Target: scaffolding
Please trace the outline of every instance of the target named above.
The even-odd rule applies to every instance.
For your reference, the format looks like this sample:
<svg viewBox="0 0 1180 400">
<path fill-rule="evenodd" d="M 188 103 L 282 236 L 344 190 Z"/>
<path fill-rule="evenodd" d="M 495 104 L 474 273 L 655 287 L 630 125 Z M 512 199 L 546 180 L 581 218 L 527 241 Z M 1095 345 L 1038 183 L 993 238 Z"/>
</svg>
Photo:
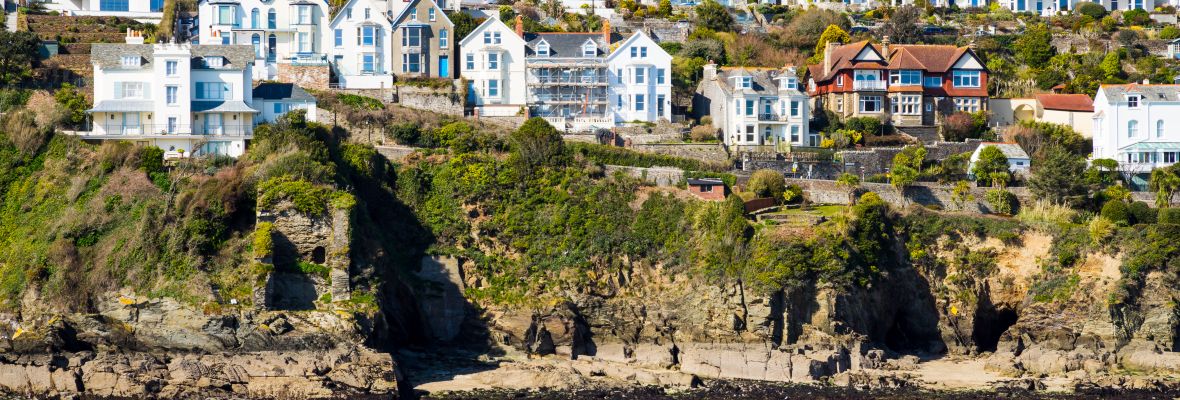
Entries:
<svg viewBox="0 0 1180 400">
<path fill-rule="evenodd" d="M 600 60 L 555 60 L 535 61 L 531 60 L 528 64 L 528 100 L 530 115 L 546 118 L 581 119 L 604 119 L 609 116 L 609 105 L 607 65 Z"/>
</svg>

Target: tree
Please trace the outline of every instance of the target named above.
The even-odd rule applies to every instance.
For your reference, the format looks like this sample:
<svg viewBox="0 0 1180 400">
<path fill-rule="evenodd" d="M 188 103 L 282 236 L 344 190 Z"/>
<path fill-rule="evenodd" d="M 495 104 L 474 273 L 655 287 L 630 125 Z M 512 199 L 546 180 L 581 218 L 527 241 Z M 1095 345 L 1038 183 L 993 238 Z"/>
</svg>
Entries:
<svg viewBox="0 0 1180 400">
<path fill-rule="evenodd" d="M 86 114 L 86 110 L 90 108 L 89 103 L 84 94 L 78 91 L 75 86 L 65 83 L 54 95 L 55 101 L 67 110 L 68 114 L 65 119 L 66 123 L 73 127 L 80 127 L 85 122 Z"/>
<path fill-rule="evenodd" d="M 1124 23 L 1129 26 L 1151 24 L 1150 14 L 1145 10 L 1136 8 L 1131 10 L 1124 11 L 1122 15 Z"/>
<path fill-rule="evenodd" d="M 845 172 L 838 177 L 836 181 L 837 185 L 846 188 L 849 192 L 849 204 L 854 203 L 855 195 L 860 184 L 860 178 L 853 174 Z"/>
<path fill-rule="evenodd" d="M 1106 8 L 1100 4 L 1092 2 L 1080 2 L 1075 5 L 1074 11 L 1079 14 L 1087 16 L 1096 21 L 1103 19 L 1107 14 Z"/>
<path fill-rule="evenodd" d="M 749 179 L 747 186 L 748 190 L 754 193 L 759 197 L 767 197 L 779 199 L 785 190 L 785 182 L 783 174 L 777 171 L 768 169 L 763 169 L 754 172 Z"/>
<path fill-rule="evenodd" d="M 944 140 L 955 142 L 965 141 L 967 139 L 980 138 L 986 130 L 986 116 L 982 114 L 975 114 L 964 112 L 956 112 L 946 118 L 942 128 L 942 135 Z"/>
<path fill-rule="evenodd" d="M 971 171 L 979 185 L 988 185 L 1001 186 L 1007 181 L 1006 177 L 1008 174 L 1009 166 L 1007 158 L 999 148 L 990 145 L 985 147 L 980 151 L 980 155 Z M 1002 179 L 1003 182 L 996 182 Z"/>
<path fill-rule="evenodd" d="M 1051 43 L 1052 36 L 1048 27 L 1043 24 L 1037 24 L 1029 27 L 1013 44 L 1013 48 L 1017 60 L 1026 65 L 1035 66 L 1044 65 L 1055 54 L 1055 49 Z"/>
<path fill-rule="evenodd" d="M 1134 46 L 1140 39 L 1140 34 L 1133 30 L 1125 29 L 1121 30 L 1114 35 L 1114 39 L 1124 48 L 1130 48 Z"/>
<path fill-rule="evenodd" d="M 717 32 L 728 32 L 732 31 L 735 23 L 733 16 L 728 11 L 726 7 L 713 0 L 705 0 L 695 8 L 697 19 L 697 25 Z"/>
<path fill-rule="evenodd" d="M 918 24 L 921 20 L 922 14 L 922 8 L 907 5 L 897 8 L 881 28 L 881 34 L 889 37 L 891 42 L 905 44 L 917 42 L 921 37 L 921 31 Z"/>
<path fill-rule="evenodd" d="M 850 35 L 843 29 L 836 25 L 832 24 L 827 27 L 820 36 L 819 40 L 817 41 L 814 53 L 814 57 L 821 61 L 823 60 L 825 48 L 829 42 L 848 43 L 850 40 Z"/>
<path fill-rule="evenodd" d="M 468 35 L 483 22 L 483 19 L 476 19 L 470 14 L 463 12 L 455 12 L 446 14 L 454 25 L 453 29 L 454 33 L 453 37 L 460 40 Z M 503 20 L 506 21 L 511 21 L 514 16 Z"/>
<path fill-rule="evenodd" d="M 917 181 L 927 154 L 927 150 L 921 145 L 915 146 L 907 146 L 900 152 L 894 156 L 891 172 L 891 182 L 894 187 L 901 189 L 911 185 Z"/>
<path fill-rule="evenodd" d="M 661 0 L 658 4 L 657 14 L 661 17 L 666 18 L 671 16 L 673 11 L 672 5 L 670 0 Z"/>
<path fill-rule="evenodd" d="M 560 133 L 544 119 L 539 117 L 533 117 L 528 120 L 509 137 L 515 156 L 529 170 L 535 167 L 558 165 L 564 161 L 564 148 L 563 139 Z"/>
<path fill-rule="evenodd" d="M 17 32 L 0 31 L 0 48 L 5 50 L 0 52 L 0 83 L 14 84 L 18 83 L 30 73 L 33 62 L 37 59 L 40 40 L 36 34 L 27 31 Z"/>
<path fill-rule="evenodd" d="M 1084 181 L 1086 162 L 1082 157 L 1072 154 L 1061 145 L 1052 144 L 1038 152 L 1032 165 L 1032 174 L 1028 181 L 1029 188 L 1037 197 L 1049 199 L 1056 203 L 1077 206 L 1084 202 L 1087 192 L 1087 188 Z"/>
<path fill-rule="evenodd" d="M 1099 66 L 1099 68 L 1102 72 L 1106 82 L 1110 82 L 1121 79 L 1124 75 L 1122 70 L 1120 53 L 1117 51 L 1113 51 L 1106 54 Z"/>
<path fill-rule="evenodd" d="M 1152 171 L 1149 180 L 1149 186 L 1152 191 L 1156 192 L 1156 204 L 1158 208 L 1170 207 L 1172 199 L 1177 191 L 1180 191 L 1180 174 L 1178 174 L 1176 165 L 1165 168 L 1160 168 Z"/>
<path fill-rule="evenodd" d="M 1171 40 L 1175 39 L 1180 38 L 1180 29 L 1172 25 L 1168 25 L 1161 29 L 1159 33 L 1159 39 L 1166 40 Z"/>
</svg>

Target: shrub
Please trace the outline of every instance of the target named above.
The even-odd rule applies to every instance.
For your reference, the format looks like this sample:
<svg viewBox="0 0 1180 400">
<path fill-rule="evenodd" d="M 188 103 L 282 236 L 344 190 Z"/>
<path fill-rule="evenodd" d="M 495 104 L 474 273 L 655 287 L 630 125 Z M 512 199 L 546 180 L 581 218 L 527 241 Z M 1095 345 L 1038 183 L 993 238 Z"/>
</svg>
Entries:
<svg viewBox="0 0 1180 400">
<path fill-rule="evenodd" d="M 1002 185 L 1008 181 L 1002 174 L 1006 174 L 1010 168 L 1006 157 L 1000 149 L 994 146 L 986 146 L 981 151 L 978 159 L 972 168 L 971 173 L 979 185 Z"/>
<path fill-rule="evenodd" d="M 1090 220 L 1088 228 L 1089 234 L 1093 244 L 1100 244 L 1113 235 L 1117 227 L 1114 222 L 1107 218 L 1102 216 L 1097 216 Z"/>
<path fill-rule="evenodd" d="M 1157 222 L 1158 213 L 1147 204 L 1143 202 L 1134 202 L 1129 204 L 1129 211 L 1133 224 L 1153 224 Z"/>
<path fill-rule="evenodd" d="M 1180 224 L 1180 208 L 1163 208 L 1158 211 L 1158 215 L 1157 222 L 1160 224 Z"/>
<path fill-rule="evenodd" d="M 980 138 L 986 129 L 986 116 L 964 112 L 957 112 L 945 118 L 942 130 L 942 135 L 945 141 L 960 142 L 972 138 Z"/>
<path fill-rule="evenodd" d="M 793 184 L 787 186 L 785 191 L 783 193 L 783 201 L 786 203 L 792 203 L 801 202 L 804 197 L 803 190 L 800 186 Z"/>
<path fill-rule="evenodd" d="M 752 174 L 747 184 L 747 189 L 755 194 L 759 197 L 769 197 L 779 199 L 785 190 L 785 183 L 783 175 L 777 171 L 766 169 L 756 171 Z"/>
<path fill-rule="evenodd" d="M 692 128 L 690 132 L 690 140 L 699 142 L 715 140 L 717 139 L 716 129 L 709 125 L 699 125 Z"/>
<path fill-rule="evenodd" d="M 76 127 L 81 125 L 85 120 L 86 116 L 86 111 L 90 106 L 84 94 L 77 90 L 75 86 L 67 83 L 62 85 L 54 94 L 55 101 L 66 110 L 68 111 L 65 121 L 68 125 Z"/>
<path fill-rule="evenodd" d="M 389 134 L 398 144 L 405 145 L 413 145 L 418 144 L 421 135 L 421 131 L 418 124 L 408 122 L 389 126 Z"/>
<path fill-rule="evenodd" d="M 1018 202 L 1016 196 L 1012 193 L 1006 190 L 1000 189 L 993 189 L 986 192 L 985 199 L 994 213 L 1005 215 L 1013 215 L 1018 207 Z"/>
<path fill-rule="evenodd" d="M 557 165 L 562 163 L 564 151 L 563 139 L 560 133 L 544 119 L 539 117 L 533 117 L 526 121 L 522 126 L 512 133 L 510 138 L 515 157 L 527 166 L 533 167 L 545 165 Z"/>
<path fill-rule="evenodd" d="M 290 200 L 297 211 L 310 215 L 323 215 L 327 210 L 327 203 L 330 190 L 324 187 L 315 185 L 310 182 L 301 180 L 295 180 L 285 177 L 278 177 L 267 180 L 258 185 L 259 196 L 258 201 L 259 206 L 265 208 L 273 207 L 281 200 Z"/>
<path fill-rule="evenodd" d="M 1096 21 L 1100 20 L 1107 15 L 1107 11 L 1105 7 L 1099 4 L 1092 2 L 1080 2 L 1075 5 L 1074 11 L 1079 14 L 1091 17 L 1092 19 Z"/>
<path fill-rule="evenodd" d="M 269 257 L 273 251 L 273 236 L 272 234 L 273 224 L 269 222 L 259 222 L 254 233 L 253 245 L 254 257 L 258 259 Z"/>
<path fill-rule="evenodd" d="M 1060 226 L 1069 224 L 1076 214 L 1074 210 L 1066 206 L 1042 199 L 1034 201 L 1031 205 L 1026 205 L 1019 210 L 1018 218 L 1027 224 L 1045 224 L 1055 226 Z"/>
<path fill-rule="evenodd" d="M 881 120 L 875 117 L 857 117 L 855 118 L 849 118 L 845 123 L 845 128 L 851 130 L 861 133 L 863 135 L 881 135 L 885 133 L 882 130 L 882 124 Z"/>
<path fill-rule="evenodd" d="M 1171 40 L 1175 39 L 1180 38 L 1180 28 L 1170 25 L 1163 28 L 1159 33 L 1159 39 L 1164 40 Z"/>
<path fill-rule="evenodd" d="M 384 104 L 380 100 L 368 97 L 350 94 L 338 94 L 338 99 L 345 105 L 354 108 L 368 110 L 380 110 L 385 108 Z"/>
<path fill-rule="evenodd" d="M 1100 215 L 1114 223 L 1122 226 L 1126 226 L 1130 224 L 1131 220 L 1131 216 L 1129 207 L 1126 202 L 1118 200 L 1112 200 L 1103 205 Z"/>
</svg>

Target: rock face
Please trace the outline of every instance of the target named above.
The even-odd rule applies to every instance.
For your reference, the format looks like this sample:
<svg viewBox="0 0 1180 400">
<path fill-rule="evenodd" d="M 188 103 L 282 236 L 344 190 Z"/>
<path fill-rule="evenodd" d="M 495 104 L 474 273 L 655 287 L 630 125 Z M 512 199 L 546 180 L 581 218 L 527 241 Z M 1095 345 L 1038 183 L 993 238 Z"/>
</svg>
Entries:
<svg viewBox="0 0 1180 400">
<path fill-rule="evenodd" d="M 323 215 L 308 215 L 298 211 L 289 201 L 281 201 L 271 210 L 261 210 L 258 215 L 258 221 L 273 223 L 271 233 L 273 244 L 271 260 L 276 272 L 267 275 L 259 284 L 255 304 L 263 308 L 279 310 L 303 310 L 316 308 L 315 302 L 326 294 L 334 301 L 350 300 L 351 294 L 351 210 L 331 208 Z M 297 272 L 299 262 L 321 265 L 329 269 L 326 277 Z"/>
</svg>

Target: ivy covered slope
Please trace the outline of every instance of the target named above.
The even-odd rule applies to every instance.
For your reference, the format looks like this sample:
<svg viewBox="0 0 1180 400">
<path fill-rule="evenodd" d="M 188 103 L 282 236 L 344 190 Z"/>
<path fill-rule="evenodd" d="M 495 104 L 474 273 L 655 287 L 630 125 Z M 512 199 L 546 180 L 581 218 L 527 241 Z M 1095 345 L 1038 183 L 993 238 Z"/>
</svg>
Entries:
<svg viewBox="0 0 1180 400">
<path fill-rule="evenodd" d="M 278 123 L 259 127 L 249 152 L 239 160 L 226 158 L 188 159 L 164 165 L 161 149 L 114 142 L 93 145 L 39 126 L 33 118 L 23 122 L 9 115 L 0 143 L 0 311 L 37 310 L 92 312 L 96 300 L 109 301 L 120 294 L 172 298 L 210 311 L 235 304 L 249 307 L 256 271 L 252 271 L 256 205 L 289 200 L 298 211 L 314 214 L 330 207 L 353 207 L 359 200 L 336 188 L 353 188 L 378 202 L 360 202 L 365 205 L 392 204 L 391 168 L 371 147 L 341 143 L 338 134 L 319 124 L 304 122 L 300 113 Z M 390 254 L 396 250 L 377 251 L 373 249 L 397 242 L 372 226 L 370 208 L 356 207 L 358 238 L 352 249 L 357 255 Z M 378 205 L 372 211 L 390 219 L 397 211 L 393 207 Z M 358 281 L 358 290 L 373 291 L 365 280 Z M 388 261 L 369 259 L 366 266 Z"/>
</svg>

